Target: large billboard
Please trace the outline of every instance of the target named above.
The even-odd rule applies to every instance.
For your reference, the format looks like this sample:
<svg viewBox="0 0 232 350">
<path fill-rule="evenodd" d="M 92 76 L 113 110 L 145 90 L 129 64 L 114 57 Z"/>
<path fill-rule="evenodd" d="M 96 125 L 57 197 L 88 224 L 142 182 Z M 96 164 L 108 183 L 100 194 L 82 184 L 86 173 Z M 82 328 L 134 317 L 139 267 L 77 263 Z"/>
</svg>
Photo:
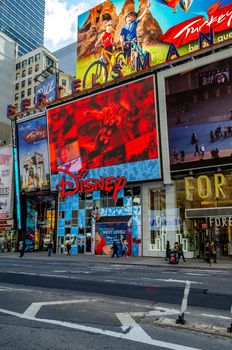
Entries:
<svg viewBox="0 0 232 350">
<path fill-rule="evenodd" d="M 155 97 L 153 76 L 103 92 L 49 109 L 48 114 L 49 145 L 50 151 L 51 172 L 66 172 L 76 173 L 81 169 L 88 169 L 90 178 L 113 176 L 125 176 L 128 181 L 140 181 L 160 178 L 160 170 L 158 136 L 155 103 Z"/>
<path fill-rule="evenodd" d="M 77 67 L 76 78 L 82 80 L 82 88 L 86 89 L 131 74 L 149 67 L 154 67 L 168 61 L 188 55 L 208 47 L 230 41 L 232 37 L 232 22 L 231 18 L 232 2 L 228 0 L 204 0 L 154 0 L 150 2 L 146 0 L 141 1 L 135 0 L 111 0 L 100 4 L 88 11 L 78 16 L 77 35 Z"/>
<path fill-rule="evenodd" d="M 193 65 L 192 68 L 184 66 L 180 72 L 165 79 L 167 121 L 168 125 L 169 149 L 171 169 L 176 170 L 182 170 L 188 168 L 206 167 L 204 166 L 232 163 L 232 96 L 232 59 L 228 51 L 228 58 L 219 60 L 211 58 L 211 63 L 204 65 Z"/>
<path fill-rule="evenodd" d="M 13 200 L 12 202 L 13 191 L 12 187 L 13 165 L 13 151 L 12 146 L 8 146 L 4 147 L 0 147 L 0 219 L 7 219 L 12 218 Z"/>
<path fill-rule="evenodd" d="M 50 177 L 48 155 L 47 127 L 46 119 L 45 115 L 34 119 L 32 119 L 18 123 L 18 144 L 19 156 L 20 174 L 20 178 L 21 190 L 28 192 L 46 190 L 50 188 Z"/>
</svg>

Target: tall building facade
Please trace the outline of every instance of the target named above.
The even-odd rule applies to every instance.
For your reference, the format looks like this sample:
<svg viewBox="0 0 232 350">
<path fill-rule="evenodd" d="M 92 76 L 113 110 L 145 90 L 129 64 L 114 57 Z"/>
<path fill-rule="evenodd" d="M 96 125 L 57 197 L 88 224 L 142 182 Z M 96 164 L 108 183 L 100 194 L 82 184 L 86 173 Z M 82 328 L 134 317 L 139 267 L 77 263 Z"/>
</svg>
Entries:
<svg viewBox="0 0 232 350">
<path fill-rule="evenodd" d="M 11 130 L 9 118 L 8 120 L 6 116 L 7 105 L 12 103 L 14 88 L 15 63 L 17 52 L 17 44 L 10 38 L 4 34 L 5 33 L 0 32 L 0 146 L 5 144 L 9 144 L 11 139 Z"/>
<path fill-rule="evenodd" d="M 6 34 L 12 39 L 19 44 L 19 49 L 18 54 L 20 56 L 39 47 L 43 46 L 44 36 L 44 29 L 45 7 L 45 0 L 33 0 L 29 1 L 25 0 L 13 0 L 9 1 L 5 0 L 1 0 L 0 3 L 0 30 Z"/>
<path fill-rule="evenodd" d="M 73 76 L 74 78 L 76 75 L 76 56 L 77 44 L 78 43 L 74 42 L 70 44 L 60 49 L 59 49 L 52 53 L 57 57 L 59 64 L 59 69 Z"/>
</svg>

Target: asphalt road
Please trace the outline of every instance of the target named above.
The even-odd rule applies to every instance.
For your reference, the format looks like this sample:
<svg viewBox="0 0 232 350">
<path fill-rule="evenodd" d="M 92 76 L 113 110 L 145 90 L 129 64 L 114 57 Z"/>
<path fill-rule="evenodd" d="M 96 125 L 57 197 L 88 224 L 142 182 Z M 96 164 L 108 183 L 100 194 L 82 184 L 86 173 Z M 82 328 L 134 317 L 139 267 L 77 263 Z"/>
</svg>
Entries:
<svg viewBox="0 0 232 350">
<path fill-rule="evenodd" d="M 181 270 L 176 267 L 149 267 L 132 265 L 120 264 L 83 263 L 72 261 L 62 261 L 45 258 L 37 260 L 14 257 L 8 259 L 0 257 L 0 318 L 1 338 L 0 349 L 9 350 L 17 348 L 19 350 L 36 349 L 94 349 L 117 349 L 122 346 L 126 349 L 173 349 L 178 350 L 215 349 L 231 350 L 232 339 L 224 336 L 208 333 L 197 332 L 191 329 L 191 323 L 213 324 L 222 330 L 230 325 L 230 309 L 232 302 L 232 284 L 231 271 L 210 270 L 206 269 L 192 270 L 187 267 Z M 191 286 L 188 304 L 188 310 L 186 314 L 188 329 L 177 328 L 167 324 L 154 322 L 162 316 L 166 316 L 173 322 L 178 316 L 187 279 L 191 281 Z"/>
</svg>

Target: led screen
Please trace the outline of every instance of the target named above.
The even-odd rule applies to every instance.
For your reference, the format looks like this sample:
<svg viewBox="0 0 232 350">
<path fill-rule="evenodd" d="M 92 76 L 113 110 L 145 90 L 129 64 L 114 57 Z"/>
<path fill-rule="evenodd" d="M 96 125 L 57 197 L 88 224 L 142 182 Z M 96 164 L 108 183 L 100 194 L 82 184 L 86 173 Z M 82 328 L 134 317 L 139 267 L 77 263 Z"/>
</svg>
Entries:
<svg viewBox="0 0 232 350">
<path fill-rule="evenodd" d="M 179 74 L 167 78 L 165 82 L 166 88 L 167 119 L 168 123 L 169 142 L 170 162 L 173 169 L 182 169 L 188 167 L 202 167 L 204 166 L 225 163 L 231 163 L 232 149 L 232 92 L 231 88 L 232 58 L 228 58 L 216 62 L 190 70 L 184 71 Z"/>
<path fill-rule="evenodd" d="M 90 97 L 74 101 L 52 109 L 48 110 L 48 121 L 50 152 L 51 173 L 59 169 L 64 169 L 74 173 L 83 168 L 91 169 L 90 177 L 101 176 L 126 176 L 128 181 L 133 181 L 160 178 L 160 173 L 156 116 L 153 77 L 149 77 L 108 91 L 96 94 Z"/>
<path fill-rule="evenodd" d="M 94 87 L 98 84 L 103 84 L 109 81 L 126 76 L 147 68 L 156 66 L 171 60 L 180 58 L 210 47 L 230 41 L 232 37 L 232 22 L 231 18 L 232 4 L 230 0 L 219 1 L 215 0 L 162 0 L 144 1 L 112 0 L 101 3 L 90 10 L 78 16 L 77 35 L 77 64 L 76 77 L 82 80 L 82 89 Z"/>
</svg>

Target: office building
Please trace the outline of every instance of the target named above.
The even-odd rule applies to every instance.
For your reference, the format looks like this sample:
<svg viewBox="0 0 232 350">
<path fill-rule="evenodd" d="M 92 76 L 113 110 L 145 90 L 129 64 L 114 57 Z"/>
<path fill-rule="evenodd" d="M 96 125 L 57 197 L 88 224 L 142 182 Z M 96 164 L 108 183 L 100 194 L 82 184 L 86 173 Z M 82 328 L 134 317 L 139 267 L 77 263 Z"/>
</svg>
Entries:
<svg viewBox="0 0 232 350">
<path fill-rule="evenodd" d="M 69 74 L 74 77 L 76 76 L 76 49 L 77 43 L 75 42 L 73 43 L 53 52 L 53 53 L 56 57 L 58 59 L 59 65 L 59 69 Z"/>
<path fill-rule="evenodd" d="M 8 1 L 4 0 L 0 2 L 0 30 L 6 34 L 12 39 L 19 44 L 19 49 L 18 54 L 20 56 L 39 47 L 43 46 L 44 36 L 44 29 L 45 7 L 45 0 L 33 0 L 29 1 L 25 0 L 14 0 Z"/>
<path fill-rule="evenodd" d="M 6 118 L 7 105 L 12 103 L 14 87 L 15 61 L 16 56 L 17 52 L 17 45 L 14 41 L 4 34 L 5 33 L 0 32 L 0 146 L 5 144 L 9 144 L 11 139 L 11 132 L 10 121 Z"/>
<path fill-rule="evenodd" d="M 17 58 L 16 62 L 15 85 L 14 104 L 16 105 L 16 109 L 20 110 L 21 103 L 22 99 L 28 98 L 30 101 L 30 106 L 33 106 L 35 103 L 35 92 L 38 85 L 52 74 L 56 72 L 57 64 L 57 60 L 48 50 L 43 47 L 41 47 Z"/>
</svg>

